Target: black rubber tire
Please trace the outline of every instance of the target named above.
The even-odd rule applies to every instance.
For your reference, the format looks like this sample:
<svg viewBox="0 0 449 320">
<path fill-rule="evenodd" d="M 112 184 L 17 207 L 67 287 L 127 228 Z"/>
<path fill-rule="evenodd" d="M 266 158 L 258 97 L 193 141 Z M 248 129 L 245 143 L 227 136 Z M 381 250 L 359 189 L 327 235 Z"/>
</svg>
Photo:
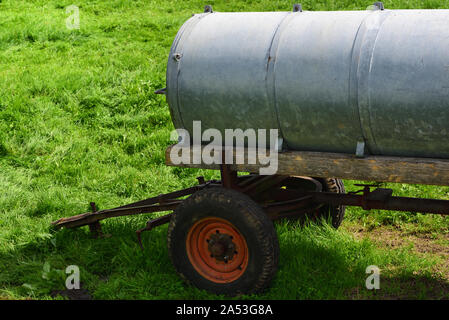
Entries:
<svg viewBox="0 0 449 320">
<path fill-rule="evenodd" d="M 197 287 L 216 294 L 224 294 L 230 296 L 241 294 L 249 294 L 261 292 L 268 286 L 276 272 L 279 258 L 279 245 L 274 225 L 260 206 L 247 196 L 234 190 L 214 187 L 197 192 L 182 202 L 174 212 L 171 218 L 168 230 L 168 250 L 170 258 L 176 270 L 183 279 Z M 198 221 L 207 217 L 216 217 L 227 220 L 234 225 L 245 239 L 249 253 L 247 266 L 243 274 L 237 279 L 229 283 L 216 283 L 205 278 L 196 271 L 189 260 L 186 250 L 186 238 L 191 227 Z"/>
<path fill-rule="evenodd" d="M 319 209 L 318 217 L 331 222 L 332 226 L 336 229 L 340 226 L 343 220 L 345 212 L 345 206 L 341 205 L 337 206 L 326 205 Z M 323 191 L 328 192 L 341 193 L 345 193 L 344 182 L 340 179 L 325 178 L 327 179 L 317 179 L 322 183 L 323 187 Z"/>
</svg>

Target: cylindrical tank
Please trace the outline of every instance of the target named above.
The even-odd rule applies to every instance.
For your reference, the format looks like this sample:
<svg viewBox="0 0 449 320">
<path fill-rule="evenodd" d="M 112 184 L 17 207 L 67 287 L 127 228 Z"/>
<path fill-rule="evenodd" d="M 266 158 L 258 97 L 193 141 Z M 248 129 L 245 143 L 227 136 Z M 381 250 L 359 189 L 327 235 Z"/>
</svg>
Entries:
<svg viewBox="0 0 449 320">
<path fill-rule="evenodd" d="M 167 99 L 175 127 L 192 131 L 192 121 L 201 120 L 202 129 L 215 128 L 223 131 L 228 128 L 279 129 L 285 148 L 295 150 L 354 153 L 358 142 L 365 142 L 365 153 L 380 155 L 449 158 L 449 10 L 368 10 L 362 11 L 310 12 L 270 12 L 226 13 L 216 12 L 193 15 L 180 29 L 171 48 L 167 69 Z"/>
</svg>

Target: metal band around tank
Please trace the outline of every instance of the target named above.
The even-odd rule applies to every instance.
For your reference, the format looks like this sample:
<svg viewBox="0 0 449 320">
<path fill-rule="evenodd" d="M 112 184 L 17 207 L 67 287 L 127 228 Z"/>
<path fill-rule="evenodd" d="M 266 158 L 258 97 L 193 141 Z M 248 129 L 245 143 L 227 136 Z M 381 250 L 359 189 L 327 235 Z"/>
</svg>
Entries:
<svg viewBox="0 0 449 320">
<path fill-rule="evenodd" d="M 374 135 L 371 128 L 370 111 L 370 78 L 371 64 L 378 34 L 383 22 L 387 19 L 391 12 L 387 10 L 376 10 L 365 18 L 360 26 L 355 39 L 352 54 L 352 61 L 351 65 L 349 87 L 350 87 L 349 98 L 350 102 L 354 109 L 354 113 L 359 117 L 361 129 L 364 137 L 359 137 L 366 143 L 367 151 L 372 154 L 380 154 L 380 149 L 376 143 Z"/>
<path fill-rule="evenodd" d="M 301 14 L 302 10 L 290 12 L 286 17 L 285 16 L 282 20 L 275 31 L 271 45 L 269 49 L 267 60 L 268 61 L 267 70 L 267 91 L 268 97 L 271 102 L 273 107 L 271 109 L 273 112 L 274 119 L 276 119 L 279 132 L 279 138 L 284 142 L 281 123 L 277 104 L 276 93 L 275 81 L 276 77 L 275 67 L 276 63 L 278 48 L 279 40 L 282 33 L 287 27 L 290 22 L 292 18 L 299 14 Z"/>
</svg>

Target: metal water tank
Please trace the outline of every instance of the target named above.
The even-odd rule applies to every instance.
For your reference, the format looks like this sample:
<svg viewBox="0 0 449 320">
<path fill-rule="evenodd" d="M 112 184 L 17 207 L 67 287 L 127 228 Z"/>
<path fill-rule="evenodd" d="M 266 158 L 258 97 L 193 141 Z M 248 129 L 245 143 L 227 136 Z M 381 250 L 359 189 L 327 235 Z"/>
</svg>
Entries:
<svg viewBox="0 0 449 320">
<path fill-rule="evenodd" d="M 167 99 L 175 127 L 192 131 L 192 121 L 202 120 L 202 129 L 216 128 L 222 131 L 229 128 L 279 129 L 285 149 L 330 152 L 355 153 L 357 142 L 365 142 L 365 154 L 449 158 L 449 10 L 367 10 L 362 11 L 310 12 L 256 12 L 234 13 L 210 12 L 194 15 L 180 29 L 172 45 L 167 67 Z"/>
</svg>

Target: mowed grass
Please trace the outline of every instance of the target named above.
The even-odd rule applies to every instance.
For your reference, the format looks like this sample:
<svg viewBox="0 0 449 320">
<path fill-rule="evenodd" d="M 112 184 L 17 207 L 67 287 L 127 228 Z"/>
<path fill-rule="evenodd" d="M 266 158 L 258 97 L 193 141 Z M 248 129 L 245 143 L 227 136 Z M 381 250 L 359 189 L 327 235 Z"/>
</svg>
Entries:
<svg viewBox="0 0 449 320">
<path fill-rule="evenodd" d="M 58 218 L 86 212 L 90 201 L 95 201 L 101 210 L 196 184 L 195 177 L 218 178 L 217 172 L 169 167 L 164 166 L 164 150 L 170 143 L 170 133 L 173 127 L 164 97 L 153 94 L 154 90 L 165 87 L 165 71 L 168 52 L 177 30 L 194 13 L 201 12 L 205 4 L 212 4 L 216 11 L 290 11 L 293 3 L 289 1 L 102 1 L 4 1 L 0 3 L 0 297 L 13 299 L 29 298 L 52 299 L 52 291 L 65 289 L 66 266 L 75 265 L 80 267 L 82 285 L 95 299 L 213 299 L 222 298 L 186 285 L 177 275 L 169 260 L 166 247 L 166 225 L 143 235 L 145 251 L 138 247 L 135 233 L 152 215 L 116 218 L 104 221 L 102 229 L 112 237 L 96 240 L 92 239 L 87 229 L 51 231 L 49 224 Z M 426 235 L 448 246 L 449 220 L 439 216 L 377 211 L 369 214 L 360 209 L 350 208 L 341 229 L 336 231 L 329 227 L 310 226 L 302 228 L 293 222 L 276 223 L 281 250 L 279 271 L 269 290 L 261 295 L 238 298 L 266 299 L 423 298 L 449 298 L 447 271 L 435 272 L 435 265 L 446 265 L 440 256 L 416 253 L 411 246 L 385 248 L 368 239 L 354 237 L 351 231 L 359 228 L 369 232 L 387 226 L 404 234 Z M 411 185 L 389 185 L 399 195 L 449 199 L 449 188 Z M 365 1 L 302 1 L 304 10 L 363 10 L 372 3 Z M 384 1 L 386 8 L 448 8 L 446 1 Z M 365 289 L 366 268 L 376 264 L 381 270 L 381 290 L 374 292 Z M 66 29 L 66 6 L 76 4 L 80 10 L 80 30 Z M 347 189 L 355 191 L 354 181 L 347 181 Z"/>
</svg>

